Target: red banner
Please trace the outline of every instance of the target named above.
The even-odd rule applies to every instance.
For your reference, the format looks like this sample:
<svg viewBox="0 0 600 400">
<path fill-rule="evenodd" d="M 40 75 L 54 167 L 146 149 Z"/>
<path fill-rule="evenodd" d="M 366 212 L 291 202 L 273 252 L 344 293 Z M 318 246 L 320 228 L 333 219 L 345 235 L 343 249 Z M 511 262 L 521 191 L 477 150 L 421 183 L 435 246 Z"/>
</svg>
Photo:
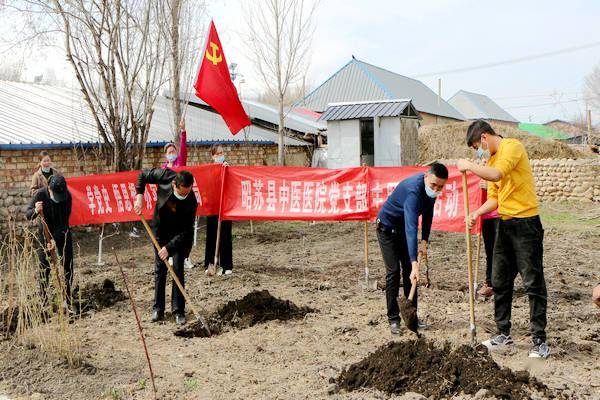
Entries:
<svg viewBox="0 0 600 400">
<path fill-rule="evenodd" d="M 221 218 L 228 220 L 290 220 L 327 221 L 374 220 L 383 203 L 399 182 L 416 173 L 425 171 L 427 167 L 363 167 L 340 169 L 332 169 L 293 167 L 224 167 L 218 164 L 184 167 L 195 176 L 194 191 L 199 205 L 197 215 L 215 215 L 219 213 L 219 204 L 221 200 L 221 185 L 223 185 Z M 70 224 L 75 225 L 131 221 L 138 220 L 132 209 L 135 196 L 135 181 L 139 172 L 122 173 L 81 177 L 68 179 L 69 189 L 73 197 L 73 208 Z M 433 229 L 438 230 L 460 232 L 464 231 L 464 219 L 462 178 L 456 167 L 449 167 L 450 175 L 442 194 L 436 201 L 434 212 Z M 481 192 L 478 188 L 479 178 L 471 174 L 468 180 L 470 209 L 475 210 L 481 203 Z M 145 215 L 150 218 L 156 199 L 156 188 L 149 184 L 145 194 L 146 204 Z"/>
<path fill-rule="evenodd" d="M 136 195 L 135 183 L 140 171 L 130 171 L 131 172 L 76 177 L 67 179 L 69 190 L 73 199 L 70 226 L 89 224 L 96 224 L 139 220 L 132 209 Z M 191 167 L 178 168 L 188 170 L 194 174 L 195 180 L 193 190 L 198 202 L 198 215 L 215 215 L 219 213 L 219 203 L 220 185 L 223 168 L 221 164 L 208 164 Z M 144 216 L 151 218 L 155 203 L 157 198 L 156 185 L 147 185 L 144 197 L 145 201 Z"/>
</svg>

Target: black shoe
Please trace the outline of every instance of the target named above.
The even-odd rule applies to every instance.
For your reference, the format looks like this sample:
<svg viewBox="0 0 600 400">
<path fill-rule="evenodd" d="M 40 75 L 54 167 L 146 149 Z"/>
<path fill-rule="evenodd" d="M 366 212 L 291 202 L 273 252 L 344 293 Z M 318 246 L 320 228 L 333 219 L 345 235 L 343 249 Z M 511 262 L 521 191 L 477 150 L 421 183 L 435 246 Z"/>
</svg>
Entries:
<svg viewBox="0 0 600 400">
<path fill-rule="evenodd" d="M 180 313 L 176 314 L 175 315 L 175 321 L 177 325 L 183 325 L 186 323 L 186 319 L 184 314 L 178 314 Z"/>
<path fill-rule="evenodd" d="M 160 310 L 153 310 L 152 316 L 151 319 L 152 322 L 156 322 L 164 320 L 164 311 Z"/>
<path fill-rule="evenodd" d="M 400 335 L 401 333 L 400 322 L 392 321 L 391 323 L 390 321 L 390 326 L 391 334 L 394 335 Z"/>
</svg>

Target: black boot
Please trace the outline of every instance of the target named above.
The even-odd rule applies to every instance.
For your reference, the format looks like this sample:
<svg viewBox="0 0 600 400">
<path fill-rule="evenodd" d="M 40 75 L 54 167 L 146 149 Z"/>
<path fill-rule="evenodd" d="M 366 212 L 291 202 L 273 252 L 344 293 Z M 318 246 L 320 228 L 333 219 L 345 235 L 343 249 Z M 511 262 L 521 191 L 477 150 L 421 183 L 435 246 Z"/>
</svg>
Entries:
<svg viewBox="0 0 600 400">
<path fill-rule="evenodd" d="M 164 311 L 162 310 L 153 310 L 151 321 L 154 322 L 162 321 L 164 318 Z"/>
</svg>

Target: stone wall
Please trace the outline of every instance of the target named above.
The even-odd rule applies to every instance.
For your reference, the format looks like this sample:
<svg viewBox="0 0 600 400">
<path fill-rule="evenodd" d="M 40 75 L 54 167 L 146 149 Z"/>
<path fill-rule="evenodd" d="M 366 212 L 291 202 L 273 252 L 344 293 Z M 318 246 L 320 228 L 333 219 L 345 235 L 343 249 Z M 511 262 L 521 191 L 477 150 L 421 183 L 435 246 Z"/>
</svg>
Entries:
<svg viewBox="0 0 600 400">
<path fill-rule="evenodd" d="M 543 159 L 541 160 L 531 160 L 531 165 L 536 183 L 536 188 L 540 201 L 570 201 L 593 202 L 600 202 L 600 160 L 596 159 L 571 160 L 565 159 Z"/>
<path fill-rule="evenodd" d="M 30 199 L 29 188 L 31 181 L 31 177 L 38 167 L 38 155 L 43 149 L 34 150 L 0 150 L 0 236 L 8 228 L 9 218 L 21 222 L 25 220 L 24 215 Z M 66 149 L 46 149 L 51 155 L 55 167 L 67 177 L 108 173 L 112 172 L 112 167 L 103 158 L 96 148 L 70 148 Z M 228 163 L 232 165 L 247 165 L 250 159 L 250 165 L 277 165 L 277 145 L 255 145 L 231 144 L 223 145 Z M 310 160 L 309 147 L 294 147 L 288 146 L 286 150 L 286 164 L 297 166 L 310 166 Z M 195 165 L 210 162 L 210 146 L 190 146 L 188 153 L 188 165 Z M 149 147 L 144 161 L 144 167 L 160 166 L 164 161 L 164 155 L 162 147 Z"/>
</svg>

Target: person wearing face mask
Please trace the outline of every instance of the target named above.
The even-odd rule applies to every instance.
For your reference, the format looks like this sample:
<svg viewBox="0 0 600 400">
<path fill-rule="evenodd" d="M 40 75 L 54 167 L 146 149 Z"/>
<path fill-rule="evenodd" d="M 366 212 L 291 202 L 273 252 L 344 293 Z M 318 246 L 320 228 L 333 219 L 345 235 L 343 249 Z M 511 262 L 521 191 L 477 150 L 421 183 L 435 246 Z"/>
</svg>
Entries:
<svg viewBox="0 0 600 400">
<path fill-rule="evenodd" d="M 179 124 L 180 132 L 180 142 L 178 147 L 173 143 L 167 143 L 164 148 L 166 161 L 162 167 L 165 168 L 173 168 L 186 166 L 187 162 L 187 133 L 185 127 L 185 121 L 186 120 L 182 119 Z"/>
<path fill-rule="evenodd" d="M 499 217 L 497 210 L 495 209 L 481 216 L 481 234 L 483 238 L 485 252 L 486 254 L 486 273 L 484 285 L 478 290 L 478 294 L 483 297 L 489 297 L 493 296 L 492 274 L 493 262 L 493 254 L 495 238 L 495 234 Z M 482 197 L 484 203 L 487 199 L 487 193 L 488 181 L 481 179 L 479 186 L 482 191 Z M 477 152 L 479 157 L 482 159 L 484 166 L 489 158 L 489 151 L 485 152 L 479 148 Z"/>
<path fill-rule="evenodd" d="M 221 221 L 219 257 L 219 269 L 213 264 L 215 256 L 217 234 L 218 228 L 218 215 L 207 216 L 207 229 L 205 251 L 205 272 L 207 276 L 220 275 L 231 275 L 233 271 L 232 242 L 232 221 Z M 222 145 L 216 144 L 210 148 L 211 157 L 214 163 L 222 164 L 226 164 L 224 151 Z"/>
<path fill-rule="evenodd" d="M 48 185 L 36 191 L 27 208 L 26 215 L 27 220 L 37 220 L 38 228 L 37 235 L 37 242 L 41 246 L 36 250 L 40 265 L 40 288 L 44 305 L 48 304 L 47 293 L 51 268 L 49 261 L 51 259 L 50 252 L 56 250 L 63 267 L 65 279 L 65 289 L 66 301 L 70 305 L 71 295 L 71 288 L 73 277 L 73 249 L 71 231 L 69 225 L 69 221 L 72 205 L 72 199 L 67 187 L 67 183 L 63 175 L 54 175 L 50 177 Z M 53 241 L 48 243 L 44 234 L 44 227 L 41 215 L 42 215 Z"/>
<path fill-rule="evenodd" d="M 185 286 L 184 271 L 184 260 L 188 257 L 193 245 L 194 223 L 197 207 L 196 195 L 192 192 L 194 176 L 188 171 L 176 172 L 168 168 L 143 169 L 137 178 L 136 189 L 137 194 L 134 207 L 136 214 L 141 215 L 144 205 L 144 192 L 147 184 L 157 184 L 158 188 L 157 199 L 152 222 L 154 233 L 161 248 L 160 252 L 155 250 L 155 291 L 153 311 L 151 319 L 153 323 L 164 319 L 165 301 L 165 293 L 167 270 L 165 262 L 172 257 L 174 271 L 183 286 Z M 172 284 L 171 307 L 177 325 L 185 325 L 185 300 L 177 285 Z"/>
<path fill-rule="evenodd" d="M 60 174 L 61 173 L 52 167 L 52 161 L 50 156 L 48 152 L 42 151 L 39 156 L 39 168 L 33 175 L 31 180 L 30 189 L 30 194 L 31 196 L 35 195 L 36 191 L 40 189 L 48 186 L 48 181 L 51 176 Z"/>
<path fill-rule="evenodd" d="M 410 177 L 399 183 L 389 196 L 379 212 L 376 221 L 377 235 L 382 255 L 386 268 L 386 291 L 387 313 L 392 335 L 401 335 L 399 309 L 397 299 L 399 292 L 400 278 L 402 274 L 402 284 L 405 297 L 409 296 L 411 284 L 419 281 L 419 272 L 418 253 L 421 252 L 426 258 L 427 252 L 427 245 L 429 238 L 433 216 L 433 210 L 436 199 L 441 193 L 448 178 L 448 170 L 443 164 L 433 163 L 427 173 L 420 173 Z M 419 249 L 418 232 L 419 220 L 422 215 L 421 249 Z M 417 308 L 417 292 L 412 302 Z"/>
<path fill-rule="evenodd" d="M 533 345 L 529 353 L 530 358 L 546 358 L 550 352 L 546 340 L 547 310 L 547 292 L 543 264 L 543 240 L 544 232 L 539 215 L 538 203 L 534 181 L 527 153 L 522 143 L 515 139 L 500 137 L 486 121 L 478 120 L 470 125 L 467 131 L 467 144 L 481 153 L 489 152 L 490 157 L 487 165 L 479 165 L 464 159 L 458 161 L 457 165 L 460 171 L 470 171 L 483 179 L 489 181 L 487 201 L 467 217 L 467 222 L 470 226 L 474 225 L 478 217 L 497 209 L 500 217 L 496 232 L 492 278 L 494 294 L 494 307 L 497 335 L 482 343 L 490 349 L 501 349 L 514 344 L 511 335 L 511 312 L 515 277 L 520 273 L 530 304 L 530 325 Z"/>
<path fill-rule="evenodd" d="M 180 131 L 179 149 L 175 144 L 171 142 L 165 145 L 164 149 L 165 151 L 165 157 L 167 161 L 162 166 L 162 168 L 172 168 L 183 167 L 187 165 L 187 158 L 188 154 L 187 147 L 187 134 L 185 124 L 185 120 L 182 118 L 179 125 Z M 187 257 L 184 262 L 185 269 L 191 269 L 195 266 Z"/>
</svg>

